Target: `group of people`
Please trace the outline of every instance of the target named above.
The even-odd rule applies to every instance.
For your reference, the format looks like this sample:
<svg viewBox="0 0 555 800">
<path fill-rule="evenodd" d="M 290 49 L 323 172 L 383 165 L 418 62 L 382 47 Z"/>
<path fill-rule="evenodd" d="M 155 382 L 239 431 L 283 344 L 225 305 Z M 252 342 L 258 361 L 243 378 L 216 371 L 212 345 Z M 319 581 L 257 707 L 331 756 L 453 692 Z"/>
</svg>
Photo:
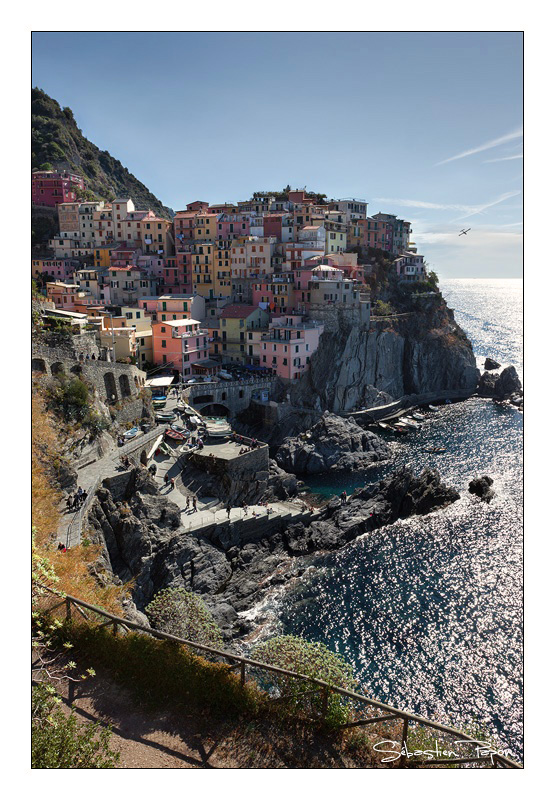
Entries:
<svg viewBox="0 0 555 800">
<path fill-rule="evenodd" d="M 175 486 L 175 480 L 173 477 L 169 477 L 167 472 L 164 476 L 164 482 L 166 486 L 170 485 L 170 491 L 171 489 L 172 491 Z"/>
<path fill-rule="evenodd" d="M 67 512 L 79 509 L 83 505 L 86 500 L 87 496 L 87 492 L 79 486 L 75 494 L 76 495 L 69 494 L 66 501 Z"/>
<path fill-rule="evenodd" d="M 240 454 L 247 452 L 254 449 L 262 444 L 254 438 L 249 439 L 238 434 L 234 432 L 231 438 L 233 442 L 240 444 L 244 444 L 246 446 L 240 450 Z"/>
<path fill-rule="evenodd" d="M 192 497 L 188 494 L 186 500 L 186 505 L 185 509 L 189 514 L 189 511 L 196 512 L 198 509 L 197 503 L 198 503 L 196 495 L 193 494 Z"/>
<path fill-rule="evenodd" d="M 125 455 L 123 456 L 122 456 L 120 460 L 122 465 L 127 470 L 130 466 L 130 461 L 129 456 Z"/>
</svg>

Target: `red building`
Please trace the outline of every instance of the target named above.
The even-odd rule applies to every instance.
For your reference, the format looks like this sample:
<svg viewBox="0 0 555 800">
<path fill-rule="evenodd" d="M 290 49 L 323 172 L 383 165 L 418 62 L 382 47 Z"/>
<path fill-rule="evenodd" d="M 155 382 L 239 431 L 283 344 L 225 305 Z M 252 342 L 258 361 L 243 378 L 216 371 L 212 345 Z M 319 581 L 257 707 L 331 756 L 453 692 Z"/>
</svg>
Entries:
<svg viewBox="0 0 555 800">
<path fill-rule="evenodd" d="M 36 171 L 32 173 L 32 204 L 40 206 L 47 206 L 54 207 L 61 203 L 70 202 L 75 202 L 77 199 L 76 188 L 84 189 L 85 185 L 82 177 L 68 172 L 42 171 Z"/>
</svg>

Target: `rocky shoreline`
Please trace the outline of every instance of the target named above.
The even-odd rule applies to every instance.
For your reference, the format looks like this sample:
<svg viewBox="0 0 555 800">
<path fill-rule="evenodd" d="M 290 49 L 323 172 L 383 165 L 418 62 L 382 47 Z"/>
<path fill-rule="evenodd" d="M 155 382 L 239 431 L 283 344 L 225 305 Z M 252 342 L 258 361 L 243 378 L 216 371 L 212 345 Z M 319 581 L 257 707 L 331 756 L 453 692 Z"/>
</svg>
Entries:
<svg viewBox="0 0 555 800">
<path fill-rule="evenodd" d="M 290 525 L 283 530 L 267 531 L 261 524 L 259 537 L 248 536 L 245 540 L 228 525 L 209 531 L 185 532 L 181 525 L 178 505 L 160 495 L 156 484 L 146 469 L 139 467 L 131 472 L 126 486 L 99 489 L 88 519 L 95 533 L 93 538 L 103 549 L 96 571 L 100 580 L 117 582 L 134 581 L 133 597 L 135 606 L 128 609 L 129 613 L 141 612 L 156 593 L 164 588 L 180 586 L 201 595 L 228 639 L 240 637 L 250 632 L 254 624 L 239 616 L 262 600 L 268 590 L 304 573 L 306 568 L 299 556 L 339 549 L 360 535 L 374 531 L 399 519 L 433 512 L 459 499 L 458 492 L 444 485 L 437 472 L 425 470 L 418 476 L 405 466 L 375 486 L 371 484 L 357 491 L 345 502 L 335 497 L 307 521 Z"/>
</svg>

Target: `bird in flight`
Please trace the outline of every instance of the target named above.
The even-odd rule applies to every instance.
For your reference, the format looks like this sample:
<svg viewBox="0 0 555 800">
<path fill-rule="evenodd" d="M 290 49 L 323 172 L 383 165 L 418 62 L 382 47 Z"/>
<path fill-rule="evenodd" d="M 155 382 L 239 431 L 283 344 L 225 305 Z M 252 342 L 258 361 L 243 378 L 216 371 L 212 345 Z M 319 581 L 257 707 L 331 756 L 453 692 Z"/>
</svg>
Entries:
<svg viewBox="0 0 555 800">
<path fill-rule="evenodd" d="M 463 235 L 463 234 L 465 235 L 472 229 L 470 228 L 466 229 L 461 229 L 461 233 L 460 231 L 459 236 Z"/>
</svg>

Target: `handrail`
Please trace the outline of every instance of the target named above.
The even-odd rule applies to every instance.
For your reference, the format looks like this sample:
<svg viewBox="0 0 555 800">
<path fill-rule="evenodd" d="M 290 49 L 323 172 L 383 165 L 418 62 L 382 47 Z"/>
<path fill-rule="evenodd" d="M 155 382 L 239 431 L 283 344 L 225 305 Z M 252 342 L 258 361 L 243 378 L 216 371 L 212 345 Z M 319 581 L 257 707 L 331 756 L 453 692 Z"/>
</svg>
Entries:
<svg viewBox="0 0 555 800">
<path fill-rule="evenodd" d="M 114 628 L 120 625 L 127 629 L 133 629 L 157 638 L 179 643 L 228 660 L 237 662 L 241 667 L 241 683 L 245 683 L 245 667 L 249 666 L 280 675 L 310 682 L 331 693 L 373 706 L 391 715 L 404 721 L 404 734 L 406 734 L 408 723 L 414 722 L 428 728 L 457 737 L 461 740 L 473 743 L 477 740 L 472 736 L 450 726 L 435 722 L 415 714 L 401 710 L 373 698 L 327 683 L 323 680 L 272 665 L 172 635 L 153 628 L 149 628 L 120 617 L 70 595 L 64 594 L 67 612 L 67 619 L 71 617 L 70 604 L 80 606 L 96 613 L 114 623 Z M 523 769 L 522 765 L 495 752 L 491 757 L 495 767 L 499 763 L 509 768 Z M 490 760 L 490 755 L 486 757 L 438 761 L 433 763 L 469 763 L 477 760 L 486 761 Z M 37 585 L 54 595 L 61 596 L 60 592 L 38 583 Z M 426 762 L 420 762 L 424 767 Z"/>
</svg>

